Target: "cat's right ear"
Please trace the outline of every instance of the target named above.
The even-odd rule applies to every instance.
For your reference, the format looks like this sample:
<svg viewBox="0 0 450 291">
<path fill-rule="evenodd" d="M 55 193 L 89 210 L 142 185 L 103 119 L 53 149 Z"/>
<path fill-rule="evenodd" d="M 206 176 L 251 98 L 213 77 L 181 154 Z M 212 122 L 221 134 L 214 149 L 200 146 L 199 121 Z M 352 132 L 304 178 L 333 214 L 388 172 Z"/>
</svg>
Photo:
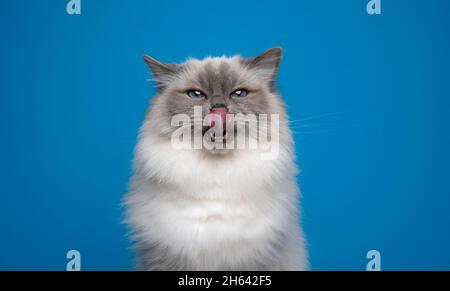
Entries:
<svg viewBox="0 0 450 291">
<path fill-rule="evenodd" d="M 173 80 L 179 70 L 179 65 L 172 63 L 170 64 L 161 62 L 145 54 L 143 56 L 144 60 L 151 71 L 153 76 L 153 79 L 158 89 L 161 90 L 165 89 Z"/>
</svg>

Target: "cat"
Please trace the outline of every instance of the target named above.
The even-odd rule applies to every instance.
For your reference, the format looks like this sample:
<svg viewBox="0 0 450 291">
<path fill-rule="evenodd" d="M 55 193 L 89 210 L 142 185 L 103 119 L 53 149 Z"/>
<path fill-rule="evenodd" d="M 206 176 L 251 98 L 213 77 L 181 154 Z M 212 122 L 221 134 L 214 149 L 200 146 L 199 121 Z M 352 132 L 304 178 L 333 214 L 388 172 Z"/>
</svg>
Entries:
<svg viewBox="0 0 450 291">
<path fill-rule="evenodd" d="M 157 92 L 152 101 L 139 135 L 128 192 L 124 199 L 126 210 L 126 223 L 130 226 L 137 253 L 138 269 L 143 270 L 173 270 L 184 271 L 207 270 L 238 270 L 247 271 L 305 270 L 309 268 L 304 234 L 300 226 L 299 191 L 296 182 L 296 169 L 292 138 L 284 105 L 277 88 L 276 79 L 282 55 L 282 48 L 274 47 L 253 58 L 233 57 L 209 57 L 202 60 L 190 59 L 183 63 L 163 63 L 144 54 L 144 59 L 152 73 Z M 213 145 L 231 143 L 240 133 L 229 133 L 238 128 L 238 118 L 232 119 L 227 116 L 239 115 L 254 115 L 268 114 L 277 118 L 278 149 L 276 156 L 268 159 L 261 156 L 263 149 L 246 147 L 238 149 L 221 148 Z M 202 139 L 211 142 L 214 147 L 206 149 L 175 148 L 172 137 L 177 128 L 171 120 L 178 115 L 186 116 L 194 122 L 183 129 L 191 129 L 200 122 Z M 208 136 L 207 131 L 216 124 L 203 121 L 212 115 L 218 118 L 216 123 L 227 128 Z M 261 144 L 257 136 L 243 132 L 249 140 Z M 194 117 L 195 107 L 200 113 L 202 121 Z"/>
</svg>

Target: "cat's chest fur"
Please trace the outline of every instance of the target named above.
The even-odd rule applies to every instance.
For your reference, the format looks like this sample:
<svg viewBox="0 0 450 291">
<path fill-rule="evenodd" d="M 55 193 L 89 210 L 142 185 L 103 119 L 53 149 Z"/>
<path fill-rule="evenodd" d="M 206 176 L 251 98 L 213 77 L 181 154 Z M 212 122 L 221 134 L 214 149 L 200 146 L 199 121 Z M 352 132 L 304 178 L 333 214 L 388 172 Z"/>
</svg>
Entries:
<svg viewBox="0 0 450 291">
<path fill-rule="evenodd" d="M 234 187 L 225 188 L 217 186 L 207 190 L 201 189 L 205 193 L 201 193 L 209 198 L 196 198 L 184 193 L 180 190 L 168 190 L 163 194 L 168 196 L 154 203 L 159 207 L 154 209 L 158 218 L 158 224 L 162 235 L 161 239 L 169 237 L 173 248 L 181 252 L 183 248 L 190 249 L 195 249 L 206 252 L 217 252 L 229 247 L 248 244 L 263 243 L 268 234 L 276 230 L 271 226 L 280 222 L 275 213 L 271 213 L 265 201 L 252 201 L 240 198 L 227 198 Z"/>
<path fill-rule="evenodd" d="M 138 240 L 146 243 L 146 247 L 150 249 L 154 257 L 164 252 L 180 265 L 179 269 L 226 269 L 226 267 L 238 269 L 258 269 L 256 260 L 269 253 L 281 239 L 288 227 L 291 201 L 295 201 L 296 187 L 287 180 L 277 179 L 277 166 L 270 162 L 262 162 L 259 157 L 248 154 L 218 164 L 210 163 L 192 154 L 183 155 L 169 154 L 164 158 L 166 162 L 160 164 L 156 158 L 164 156 L 164 152 L 160 151 L 158 157 L 149 152 L 150 157 L 143 157 L 147 162 L 145 167 L 153 169 L 154 178 L 147 180 L 137 179 L 134 183 L 135 190 L 130 193 L 128 200 L 131 222 L 140 231 L 136 234 Z M 168 266 L 167 259 L 160 259 Z M 176 162 L 183 157 L 183 163 Z M 171 176 L 164 175 L 171 172 Z"/>
<path fill-rule="evenodd" d="M 257 261 L 267 254 L 280 239 L 279 227 L 286 224 L 285 216 L 277 210 L 270 211 L 264 201 L 255 202 L 238 199 L 234 200 L 214 198 L 207 198 L 197 199 L 185 194 L 180 190 L 167 189 L 140 208 L 143 230 L 141 240 L 154 247 L 148 255 L 154 258 L 160 256 L 163 252 L 165 257 L 153 264 L 149 268 L 164 269 L 217 270 L 230 269 L 259 269 Z M 208 195 L 227 195 L 227 188 L 212 188 Z M 149 190 L 156 190 L 151 186 Z"/>
</svg>

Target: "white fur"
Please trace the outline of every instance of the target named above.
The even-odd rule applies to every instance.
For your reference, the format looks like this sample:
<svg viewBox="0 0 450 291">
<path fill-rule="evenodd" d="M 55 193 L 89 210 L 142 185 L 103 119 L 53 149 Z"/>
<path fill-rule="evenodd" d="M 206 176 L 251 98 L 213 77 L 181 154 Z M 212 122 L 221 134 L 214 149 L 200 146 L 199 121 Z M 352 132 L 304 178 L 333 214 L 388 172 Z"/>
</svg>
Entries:
<svg viewBox="0 0 450 291">
<path fill-rule="evenodd" d="M 257 269 L 259 265 L 268 265 L 270 270 L 304 270 L 308 267 L 303 235 L 299 227 L 298 212 L 298 191 L 295 181 L 295 169 L 289 149 L 281 148 L 278 160 L 262 160 L 258 151 L 236 151 L 229 157 L 217 160 L 209 158 L 200 150 L 174 150 L 169 141 L 157 137 L 152 131 L 148 120 L 142 128 L 135 159 L 135 174 L 131 183 L 131 190 L 126 199 L 128 210 L 128 223 L 133 226 L 135 238 L 138 242 L 148 242 L 161 244 L 167 247 L 172 254 L 186 257 L 188 270 L 238 270 L 242 269 L 251 270 Z M 272 242 L 281 233 L 285 237 L 281 243 L 282 248 Z"/>
</svg>

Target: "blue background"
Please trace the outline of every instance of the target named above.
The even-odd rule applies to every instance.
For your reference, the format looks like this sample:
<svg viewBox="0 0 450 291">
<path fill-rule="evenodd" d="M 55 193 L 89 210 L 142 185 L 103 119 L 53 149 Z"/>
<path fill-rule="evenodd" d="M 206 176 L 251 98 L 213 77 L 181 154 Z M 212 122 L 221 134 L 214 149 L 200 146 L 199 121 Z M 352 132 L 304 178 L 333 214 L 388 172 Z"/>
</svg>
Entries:
<svg viewBox="0 0 450 291">
<path fill-rule="evenodd" d="M 126 189 L 137 131 L 154 87 L 145 81 L 150 75 L 141 57 L 144 52 L 164 61 L 181 61 L 188 57 L 229 54 L 255 55 L 272 46 L 281 45 L 285 52 L 278 82 L 293 122 L 299 164 L 302 169 L 299 179 L 303 193 L 303 224 L 308 238 L 312 268 L 316 270 L 364 270 L 367 262 L 366 253 L 372 249 L 381 251 L 383 270 L 414 269 L 450 269 L 450 142 L 449 135 L 450 113 L 450 45 L 449 0 L 433 1 L 382 0 L 382 15 L 369 16 L 364 8 L 369 0 L 347 1 L 241 1 L 162 1 L 82 0 L 82 15 L 67 15 L 65 8 L 67 1 L 0 1 L 0 142 L 1 165 L 0 170 L 0 269 L 42 269 L 65 270 L 67 250 L 76 249 L 82 253 L 82 269 L 132 269 L 133 255 L 125 226 L 120 223 L 124 212 L 119 203 Z"/>
</svg>

